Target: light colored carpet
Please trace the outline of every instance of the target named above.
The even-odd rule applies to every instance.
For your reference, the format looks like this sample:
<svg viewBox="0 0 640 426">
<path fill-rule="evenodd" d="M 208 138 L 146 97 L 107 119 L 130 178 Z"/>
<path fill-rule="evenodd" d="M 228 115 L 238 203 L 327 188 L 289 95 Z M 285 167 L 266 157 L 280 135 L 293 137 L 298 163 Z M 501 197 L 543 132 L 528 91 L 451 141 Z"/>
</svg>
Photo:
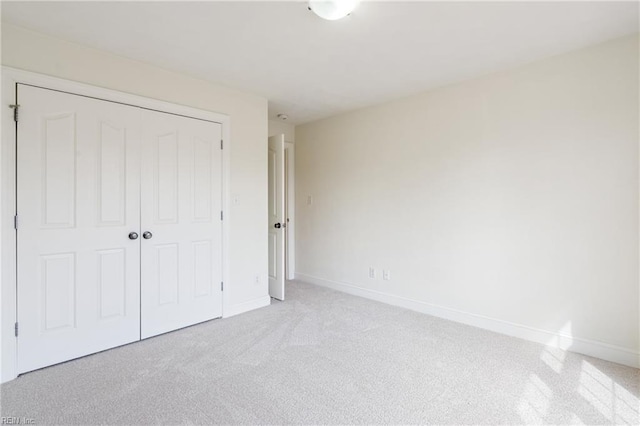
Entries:
<svg viewBox="0 0 640 426">
<path fill-rule="evenodd" d="M 542 346 L 303 283 L 287 283 L 287 302 L 275 302 L 269 307 L 224 320 L 217 320 L 28 374 L 1 386 L 1 415 L 33 418 L 37 423 L 80 424 L 292 424 L 527 424 L 534 423 L 639 424 L 640 370 Z"/>
</svg>

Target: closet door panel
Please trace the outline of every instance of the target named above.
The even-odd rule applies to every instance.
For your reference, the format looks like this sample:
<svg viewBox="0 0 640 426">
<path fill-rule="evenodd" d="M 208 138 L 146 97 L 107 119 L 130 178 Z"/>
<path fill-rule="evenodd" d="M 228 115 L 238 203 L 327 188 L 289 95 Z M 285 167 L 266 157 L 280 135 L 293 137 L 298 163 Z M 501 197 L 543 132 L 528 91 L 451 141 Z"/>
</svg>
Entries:
<svg viewBox="0 0 640 426">
<path fill-rule="evenodd" d="M 141 213 L 143 238 L 141 250 L 141 316 L 142 338 L 149 337 L 222 316 L 221 269 L 222 246 L 221 199 L 221 124 L 157 112 L 145 111 L 141 190 Z"/>
<path fill-rule="evenodd" d="M 25 85 L 18 85 L 18 99 L 20 106 L 17 147 L 17 210 L 19 227 L 17 231 L 18 321 L 18 371 L 22 373 L 134 341 L 140 339 L 139 310 L 140 241 L 128 239 L 130 231 L 140 232 L 139 154 L 141 137 L 141 109 Z"/>
</svg>

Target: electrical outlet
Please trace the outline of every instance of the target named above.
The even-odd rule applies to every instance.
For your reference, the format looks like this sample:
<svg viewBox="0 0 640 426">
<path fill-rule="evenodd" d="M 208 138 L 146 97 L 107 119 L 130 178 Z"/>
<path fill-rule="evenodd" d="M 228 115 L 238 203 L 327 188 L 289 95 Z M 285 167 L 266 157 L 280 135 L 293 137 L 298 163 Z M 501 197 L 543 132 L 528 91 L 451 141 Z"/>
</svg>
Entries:
<svg viewBox="0 0 640 426">
<path fill-rule="evenodd" d="M 390 270 L 383 270 L 383 280 L 390 280 Z"/>
<path fill-rule="evenodd" d="M 376 278 L 376 272 L 374 268 L 372 267 L 370 267 L 369 270 L 369 278 L 374 279 Z"/>
<path fill-rule="evenodd" d="M 255 278 L 255 282 L 256 286 L 258 284 L 260 284 L 260 275 L 256 275 Z"/>
<path fill-rule="evenodd" d="M 311 206 L 313 203 L 313 197 L 310 195 L 308 195 L 307 200 L 307 205 Z"/>
</svg>

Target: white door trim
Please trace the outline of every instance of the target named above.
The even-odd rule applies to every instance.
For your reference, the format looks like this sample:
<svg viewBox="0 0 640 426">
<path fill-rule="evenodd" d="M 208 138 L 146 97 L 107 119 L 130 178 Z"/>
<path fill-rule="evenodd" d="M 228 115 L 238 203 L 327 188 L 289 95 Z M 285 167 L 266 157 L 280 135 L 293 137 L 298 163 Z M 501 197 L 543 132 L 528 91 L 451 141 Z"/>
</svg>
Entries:
<svg viewBox="0 0 640 426">
<path fill-rule="evenodd" d="M 0 325 L 0 383 L 17 378 L 17 344 L 13 326 L 17 320 L 16 303 L 16 233 L 14 227 L 14 219 L 16 204 L 15 192 L 16 154 L 15 148 L 16 128 L 13 118 L 13 110 L 8 106 L 16 103 L 16 84 L 21 83 L 100 99 L 173 114 L 220 123 L 222 127 L 222 136 L 224 143 L 222 154 L 223 177 L 222 182 L 222 208 L 224 212 L 224 219 L 222 225 L 222 276 L 226 288 L 231 285 L 229 281 L 229 223 L 231 213 L 229 208 L 230 158 L 230 129 L 231 121 L 228 115 L 194 108 L 67 80 L 8 67 L 2 67 L 1 105 L 2 141 L 0 148 L 0 187 L 2 192 L 0 200 L 0 306 L 1 310 Z M 223 292 L 223 315 L 228 302 L 228 292 Z"/>
<path fill-rule="evenodd" d="M 287 183 L 287 206 L 285 215 L 289 220 L 286 229 L 286 267 L 285 278 L 288 280 L 293 280 L 295 276 L 295 147 L 294 143 L 285 141 L 285 150 L 287 153 L 285 168 Z"/>
</svg>

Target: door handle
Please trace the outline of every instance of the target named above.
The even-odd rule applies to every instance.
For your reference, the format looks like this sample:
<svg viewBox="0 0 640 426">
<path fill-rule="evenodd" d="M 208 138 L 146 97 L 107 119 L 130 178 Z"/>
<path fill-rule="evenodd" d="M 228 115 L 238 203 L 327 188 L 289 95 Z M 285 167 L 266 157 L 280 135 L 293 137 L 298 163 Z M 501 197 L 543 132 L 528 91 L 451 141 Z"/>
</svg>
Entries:
<svg viewBox="0 0 640 426">
<path fill-rule="evenodd" d="M 281 227 L 281 224 L 279 223 L 277 223 L 273 226 L 278 229 L 282 228 Z"/>
<path fill-rule="evenodd" d="M 132 233 L 129 233 L 128 238 L 132 240 L 136 240 L 139 236 L 138 233 L 134 232 L 130 232 Z"/>
<path fill-rule="evenodd" d="M 143 234 L 143 238 L 146 239 L 151 239 L 153 235 L 151 232 L 147 231 L 146 230 Z"/>
</svg>

